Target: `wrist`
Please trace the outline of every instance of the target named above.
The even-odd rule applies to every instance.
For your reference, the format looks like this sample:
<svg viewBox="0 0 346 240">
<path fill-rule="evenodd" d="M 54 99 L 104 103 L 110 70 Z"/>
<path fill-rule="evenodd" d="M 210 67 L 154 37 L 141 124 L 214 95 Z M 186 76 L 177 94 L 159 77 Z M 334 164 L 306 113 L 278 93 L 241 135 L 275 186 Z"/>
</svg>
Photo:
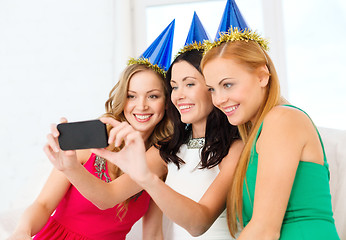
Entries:
<svg viewBox="0 0 346 240">
<path fill-rule="evenodd" d="M 146 176 L 141 179 L 138 179 L 138 184 L 142 186 L 146 190 L 151 188 L 151 187 L 155 185 L 155 181 L 156 183 L 159 179 L 156 175 L 151 172 L 149 172 Z"/>
<path fill-rule="evenodd" d="M 80 174 L 78 173 L 83 169 L 83 165 L 78 163 L 72 165 L 70 165 L 60 170 L 62 172 L 67 176 L 75 176 L 76 174 Z"/>
</svg>

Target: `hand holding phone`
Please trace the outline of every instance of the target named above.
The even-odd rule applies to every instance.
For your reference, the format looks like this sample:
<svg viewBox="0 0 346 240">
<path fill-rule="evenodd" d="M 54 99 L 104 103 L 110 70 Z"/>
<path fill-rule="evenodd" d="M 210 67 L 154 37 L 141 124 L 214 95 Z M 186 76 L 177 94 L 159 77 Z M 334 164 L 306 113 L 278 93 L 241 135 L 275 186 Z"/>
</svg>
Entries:
<svg viewBox="0 0 346 240">
<path fill-rule="evenodd" d="M 108 146 L 108 136 L 107 132 L 106 125 L 99 120 L 88 120 L 90 121 L 85 121 L 64 123 L 58 124 L 57 128 L 60 133 L 58 139 L 61 150 L 74 150 L 81 149 L 100 148 L 104 148 Z"/>
</svg>

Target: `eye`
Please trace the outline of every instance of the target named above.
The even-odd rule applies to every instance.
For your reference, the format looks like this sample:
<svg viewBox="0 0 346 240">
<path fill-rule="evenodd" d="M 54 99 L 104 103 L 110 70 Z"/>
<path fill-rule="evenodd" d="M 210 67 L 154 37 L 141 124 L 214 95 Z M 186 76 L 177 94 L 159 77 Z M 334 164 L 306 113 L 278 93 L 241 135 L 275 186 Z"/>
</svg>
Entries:
<svg viewBox="0 0 346 240">
<path fill-rule="evenodd" d="M 188 87 L 191 87 L 195 85 L 194 83 L 190 83 L 185 85 Z"/>
<path fill-rule="evenodd" d="M 213 88 L 208 88 L 209 93 L 210 92 L 214 92 L 216 90 Z"/>
<path fill-rule="evenodd" d="M 134 95 L 128 94 L 127 97 L 128 99 L 132 99 L 136 97 Z"/>
<path fill-rule="evenodd" d="M 156 99 L 160 97 L 157 95 L 150 95 L 149 98 L 154 99 Z"/>
<path fill-rule="evenodd" d="M 223 84 L 224 89 L 225 88 L 229 88 L 233 86 L 233 84 L 231 83 L 227 83 Z"/>
<path fill-rule="evenodd" d="M 175 86 L 170 87 L 172 88 L 172 91 L 177 90 L 179 88 Z"/>
</svg>

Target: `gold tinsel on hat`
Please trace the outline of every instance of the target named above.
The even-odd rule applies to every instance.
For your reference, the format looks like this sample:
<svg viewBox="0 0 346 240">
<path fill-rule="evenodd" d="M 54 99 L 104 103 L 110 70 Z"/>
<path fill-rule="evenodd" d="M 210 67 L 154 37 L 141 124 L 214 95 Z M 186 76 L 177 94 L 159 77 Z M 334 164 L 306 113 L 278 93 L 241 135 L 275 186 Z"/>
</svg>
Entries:
<svg viewBox="0 0 346 240">
<path fill-rule="evenodd" d="M 267 39 L 261 37 L 257 32 L 253 31 L 249 30 L 251 29 L 239 30 L 237 27 L 233 28 L 232 27 L 227 31 L 229 32 L 220 32 L 220 36 L 218 40 L 214 42 L 206 41 L 205 40 L 203 44 L 205 49 L 204 54 L 211 49 L 220 45 L 225 42 L 244 41 L 254 41 L 258 43 L 264 50 L 268 51 L 269 49 L 268 45 L 269 43 Z"/>
<path fill-rule="evenodd" d="M 130 58 L 127 65 L 138 64 L 140 64 L 145 65 L 149 67 L 159 74 L 160 74 L 164 79 L 166 75 L 166 71 L 164 70 L 156 64 L 152 64 L 149 60 L 150 59 L 142 58 L 134 59 L 136 58 Z"/>
<path fill-rule="evenodd" d="M 202 43 L 198 42 L 198 44 L 196 41 L 191 44 L 189 44 L 185 46 L 175 55 L 174 59 L 178 57 L 181 54 L 195 49 L 198 50 L 204 49 L 204 45 Z"/>
</svg>

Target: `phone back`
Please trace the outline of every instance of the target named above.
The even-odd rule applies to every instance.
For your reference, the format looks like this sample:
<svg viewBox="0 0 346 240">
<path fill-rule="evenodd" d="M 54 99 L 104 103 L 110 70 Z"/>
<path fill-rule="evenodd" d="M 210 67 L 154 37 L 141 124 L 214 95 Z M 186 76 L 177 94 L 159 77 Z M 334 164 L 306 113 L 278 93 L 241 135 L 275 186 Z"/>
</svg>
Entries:
<svg viewBox="0 0 346 240">
<path fill-rule="evenodd" d="M 58 124 L 57 127 L 60 134 L 58 138 L 59 144 L 61 149 L 64 150 L 88 149 L 91 148 L 103 148 L 108 146 L 108 136 L 107 132 L 106 125 L 99 120 L 89 120 L 91 121 L 86 121 L 66 123 Z"/>
</svg>

